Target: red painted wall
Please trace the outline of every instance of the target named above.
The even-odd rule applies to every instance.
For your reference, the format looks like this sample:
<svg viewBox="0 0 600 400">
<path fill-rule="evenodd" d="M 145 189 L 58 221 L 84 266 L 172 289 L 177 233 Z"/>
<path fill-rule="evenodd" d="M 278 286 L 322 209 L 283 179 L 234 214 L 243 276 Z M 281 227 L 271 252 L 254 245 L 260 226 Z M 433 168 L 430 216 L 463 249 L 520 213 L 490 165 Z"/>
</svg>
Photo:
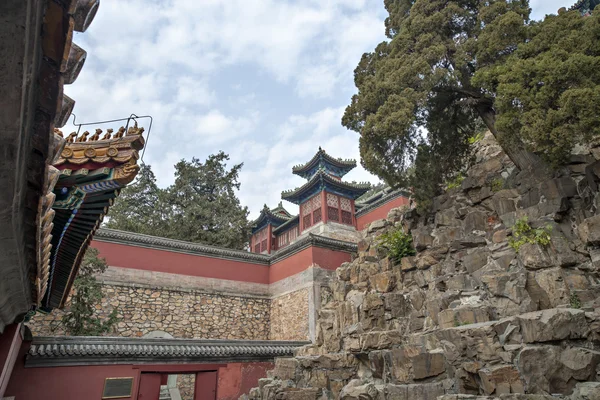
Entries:
<svg viewBox="0 0 600 400">
<path fill-rule="evenodd" d="M 131 365 L 91 366 L 84 367 L 80 366 L 68 367 L 38 368 L 24 368 L 25 355 L 29 347 L 28 343 L 21 347 L 21 353 L 4 396 L 15 396 L 15 399 L 24 400 L 66 400 L 101 399 L 104 385 L 105 377 L 134 377 L 133 393 L 137 393 L 137 386 L 139 379 L 139 370 L 134 371 Z M 135 396 L 123 399 L 135 399 Z"/>
<path fill-rule="evenodd" d="M 100 256 L 106 258 L 108 265 L 118 267 L 162 272 L 194 276 L 268 284 L 269 274 L 269 267 L 262 265 L 202 256 L 148 248 L 97 241 L 93 241 L 91 245 L 99 250 Z"/>
<path fill-rule="evenodd" d="M 230 363 L 226 367 L 219 370 L 217 396 L 218 400 L 238 400 L 240 396 L 249 392 L 251 388 L 258 386 L 258 379 L 266 377 L 266 372 L 274 368 L 274 363 L 264 363 Z"/>
<path fill-rule="evenodd" d="M 331 270 L 337 269 L 342 263 L 351 261 L 351 254 L 349 253 L 322 248 L 316 247 L 312 247 L 313 257 L 313 263 L 318 265 L 323 268 Z"/>
<path fill-rule="evenodd" d="M 188 373 L 205 370 L 218 370 L 217 400 L 237 400 L 243 393 L 247 393 L 252 387 L 258 386 L 258 379 L 266 377 L 266 371 L 273 368 L 273 363 L 267 362 L 236 363 L 224 364 L 205 364 L 131 365 L 108 365 L 57 367 L 24 368 L 25 355 L 29 348 L 30 343 L 22 343 L 18 358 L 6 391 L 5 396 L 14 396 L 18 400 L 66 400 L 101 399 L 106 377 L 134 377 L 133 396 L 124 399 L 136 400 L 141 372 Z"/>
<path fill-rule="evenodd" d="M 303 271 L 310 267 L 313 263 L 312 248 L 309 247 L 291 256 L 281 260 L 271 265 L 269 269 L 269 282 L 273 283 Z"/>
<path fill-rule="evenodd" d="M 108 265 L 117 267 L 170 273 L 238 281 L 268 284 L 273 283 L 299 273 L 316 264 L 323 268 L 334 269 L 340 266 L 342 262 L 350 261 L 350 253 L 314 247 L 310 247 L 268 266 L 181 253 L 99 241 L 93 241 L 92 246 L 98 249 L 101 257 L 106 258 Z"/>
<path fill-rule="evenodd" d="M 357 229 L 362 230 L 366 228 L 368 224 L 376 220 L 386 218 L 388 213 L 391 209 L 401 207 L 409 204 L 409 198 L 401 196 L 389 202 L 388 202 L 366 214 L 362 215 L 357 218 Z"/>
</svg>

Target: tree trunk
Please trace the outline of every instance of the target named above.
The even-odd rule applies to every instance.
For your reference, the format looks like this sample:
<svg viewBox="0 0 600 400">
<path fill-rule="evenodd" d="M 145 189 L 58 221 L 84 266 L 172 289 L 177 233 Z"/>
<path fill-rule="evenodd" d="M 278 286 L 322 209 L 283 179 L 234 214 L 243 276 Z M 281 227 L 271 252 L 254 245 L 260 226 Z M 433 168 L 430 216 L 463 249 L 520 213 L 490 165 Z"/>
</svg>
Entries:
<svg viewBox="0 0 600 400">
<path fill-rule="evenodd" d="M 481 105 L 476 108 L 478 113 L 488 128 L 494 136 L 512 162 L 522 171 L 536 172 L 536 175 L 551 177 L 552 171 L 549 165 L 537 155 L 525 149 L 524 143 L 519 139 L 506 139 L 506 135 L 496 129 L 495 124 L 495 113 L 493 109 L 486 105 Z"/>
</svg>

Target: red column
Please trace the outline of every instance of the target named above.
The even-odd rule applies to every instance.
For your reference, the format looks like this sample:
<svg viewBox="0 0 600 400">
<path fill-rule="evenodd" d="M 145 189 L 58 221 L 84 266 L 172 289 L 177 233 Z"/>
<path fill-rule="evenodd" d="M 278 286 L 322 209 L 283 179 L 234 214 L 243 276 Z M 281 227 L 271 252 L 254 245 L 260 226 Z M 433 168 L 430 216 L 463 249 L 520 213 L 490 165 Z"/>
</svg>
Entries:
<svg viewBox="0 0 600 400">
<path fill-rule="evenodd" d="M 325 225 L 328 221 L 328 217 L 327 200 L 327 195 L 325 191 L 323 190 L 320 195 L 321 195 L 321 202 L 322 220 Z"/>
<path fill-rule="evenodd" d="M 271 254 L 272 246 L 272 226 L 273 225 L 269 224 L 267 226 L 267 253 L 270 254 Z"/>
<path fill-rule="evenodd" d="M 357 222 L 355 214 L 355 200 L 353 199 L 351 199 L 351 206 L 352 220 L 353 226 L 357 229 L 358 229 L 357 224 Z"/>
</svg>

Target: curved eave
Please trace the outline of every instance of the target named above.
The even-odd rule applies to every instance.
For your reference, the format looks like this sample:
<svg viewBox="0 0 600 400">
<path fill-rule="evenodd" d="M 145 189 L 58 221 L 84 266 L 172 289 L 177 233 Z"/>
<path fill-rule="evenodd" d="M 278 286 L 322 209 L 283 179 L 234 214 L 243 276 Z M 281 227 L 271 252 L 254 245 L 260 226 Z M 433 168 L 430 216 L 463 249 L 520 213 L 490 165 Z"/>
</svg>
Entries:
<svg viewBox="0 0 600 400">
<path fill-rule="evenodd" d="M 306 163 L 302 165 L 294 166 L 292 169 L 292 173 L 306 178 L 306 175 L 312 170 L 316 168 L 319 163 L 329 164 L 343 170 L 344 174 L 349 172 L 357 165 L 355 160 L 343 160 L 334 158 L 330 156 L 323 150 L 319 150 L 311 160 Z"/>
<path fill-rule="evenodd" d="M 299 205 L 306 196 L 311 196 L 322 190 L 328 190 L 355 199 L 366 193 L 370 189 L 371 185 L 367 183 L 361 183 L 357 184 L 353 183 L 349 183 L 341 181 L 321 170 L 320 170 L 304 185 L 294 190 L 282 193 L 282 199 L 286 200 Z"/>
<path fill-rule="evenodd" d="M 282 216 L 272 213 L 269 209 L 265 207 L 261 212 L 260 216 L 253 222 L 252 227 L 252 234 L 263 228 L 269 224 L 271 224 L 275 226 L 279 226 L 290 219 Z"/>
<path fill-rule="evenodd" d="M 134 179 L 139 169 L 136 162 L 138 149 L 143 148 L 144 142 L 142 135 L 143 128 L 131 127 L 125 138 L 121 137 L 100 141 L 80 139 L 76 142 L 67 143 L 58 161 L 59 165 L 69 167 L 61 170 L 54 191 L 56 198 L 52 207 L 55 213 L 51 236 L 51 248 L 49 252 L 48 285 L 42 304 L 43 309 L 62 308 L 65 303 L 79 269 L 83 257 L 95 233 L 120 190 Z M 102 155 L 106 153 L 105 159 L 92 161 L 87 159 Z M 87 160 L 79 164 L 77 160 Z M 91 170 L 91 165 L 97 169 Z"/>
<path fill-rule="evenodd" d="M 299 215 L 295 215 L 297 216 L 292 217 L 287 221 L 273 230 L 273 233 L 280 233 L 284 232 L 289 229 L 293 228 L 295 225 L 299 225 Z"/>
</svg>

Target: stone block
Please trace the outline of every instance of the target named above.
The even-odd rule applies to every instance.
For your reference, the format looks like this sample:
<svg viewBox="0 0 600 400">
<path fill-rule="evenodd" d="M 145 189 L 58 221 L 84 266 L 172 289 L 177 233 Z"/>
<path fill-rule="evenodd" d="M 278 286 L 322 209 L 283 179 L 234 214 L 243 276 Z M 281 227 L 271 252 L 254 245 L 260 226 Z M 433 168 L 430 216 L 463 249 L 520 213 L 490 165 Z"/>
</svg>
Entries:
<svg viewBox="0 0 600 400">
<path fill-rule="evenodd" d="M 478 374 L 481 380 L 481 386 L 485 395 L 495 394 L 497 395 L 513 393 L 524 393 L 524 386 L 519 372 L 514 365 L 498 365 L 478 370 Z"/>
<path fill-rule="evenodd" d="M 579 236 L 583 242 L 589 246 L 595 246 L 600 245 L 600 215 L 597 215 L 586 219 L 579 225 L 578 230 Z"/>
<path fill-rule="evenodd" d="M 298 361 L 294 358 L 277 358 L 275 361 L 275 366 L 273 372 L 274 377 L 284 380 L 292 380 L 296 378 L 297 374 L 297 369 L 299 365 Z"/>
<path fill-rule="evenodd" d="M 413 238 L 413 245 L 417 251 L 421 251 L 433 245 L 434 239 L 430 234 L 430 233 L 424 230 L 413 230 L 412 234 Z"/>
<path fill-rule="evenodd" d="M 520 329 L 524 343 L 531 343 L 546 342 L 560 340 L 585 338 L 589 334 L 590 329 L 585 317 L 585 312 L 581 310 L 569 309 L 549 309 L 547 310 L 537 311 L 523 314 L 516 317 L 520 324 Z"/>
<path fill-rule="evenodd" d="M 484 266 L 488 263 L 488 258 L 491 254 L 487 248 L 480 248 L 469 251 L 470 252 L 462 257 L 461 261 L 466 270 L 471 274 L 478 270 Z"/>
<path fill-rule="evenodd" d="M 360 380 L 356 379 L 349 382 L 341 391 L 339 397 L 342 400 L 377 400 L 379 392 L 373 383 L 365 383 Z"/>
<path fill-rule="evenodd" d="M 489 310 L 485 307 L 462 307 L 460 308 L 443 310 L 438 315 L 438 322 L 441 328 L 448 328 L 490 321 Z"/>
<path fill-rule="evenodd" d="M 403 257 L 401 260 L 401 270 L 404 271 L 410 271 L 416 268 L 415 259 L 415 257 L 411 256 L 409 257 Z"/>
<path fill-rule="evenodd" d="M 574 392 L 571 397 L 571 400 L 600 400 L 600 382 L 583 382 L 577 384 Z"/>
<path fill-rule="evenodd" d="M 478 211 L 468 213 L 464 220 L 464 229 L 465 233 L 471 233 L 477 231 L 486 231 L 488 228 L 488 222 L 487 213 Z"/>
<path fill-rule="evenodd" d="M 417 355 L 411 359 L 413 378 L 417 380 L 437 376 L 445 372 L 445 357 L 442 351 L 440 349 L 439 351 L 423 353 Z"/>
<path fill-rule="evenodd" d="M 396 275 L 391 271 L 386 271 L 372 276 L 369 280 L 372 288 L 377 291 L 382 293 L 386 293 L 391 291 L 395 287 L 396 283 Z"/>
</svg>

